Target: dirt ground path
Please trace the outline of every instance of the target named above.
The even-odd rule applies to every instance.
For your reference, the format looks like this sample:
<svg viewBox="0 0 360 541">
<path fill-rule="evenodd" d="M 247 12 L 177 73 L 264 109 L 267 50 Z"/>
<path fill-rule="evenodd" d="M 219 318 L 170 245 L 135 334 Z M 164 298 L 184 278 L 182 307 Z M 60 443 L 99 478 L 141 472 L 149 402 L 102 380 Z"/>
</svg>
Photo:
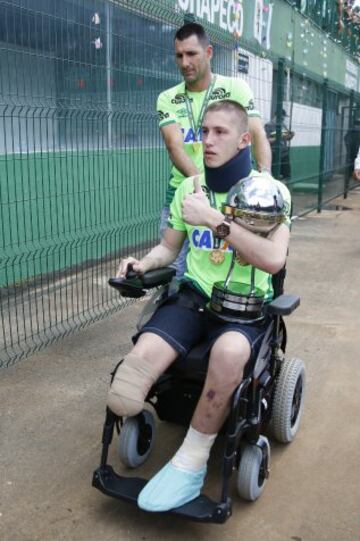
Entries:
<svg viewBox="0 0 360 541">
<path fill-rule="evenodd" d="M 190 523 L 170 516 L 145 514 L 133 506 L 108 498 L 91 487 L 92 470 L 98 465 L 105 398 L 108 386 L 110 369 L 129 347 L 129 341 L 140 303 L 8 369 L 0 372 L 0 447 L 0 540 L 5 541 L 65 540 L 108 541 L 161 541 L 184 540 L 231 541 L 238 539 L 249 541 L 354 541 L 360 539 L 360 407 L 360 189 L 350 195 L 348 200 L 338 202 L 351 210 L 326 210 L 319 215 L 313 214 L 294 225 L 288 266 L 287 291 L 301 294 L 301 307 L 287 320 L 289 336 L 288 355 L 303 357 L 307 367 L 308 384 L 305 412 L 301 429 L 294 443 L 287 446 L 273 445 L 270 479 L 261 498 L 252 504 L 242 502 L 237 497 L 234 483 L 231 489 L 233 500 L 233 517 L 223 526 Z M 179 444 L 184 430 L 161 422 L 158 427 L 157 445 L 154 454 L 137 475 L 150 476 L 168 459 Z M 219 459 L 215 456 L 211 464 L 206 492 L 216 496 L 219 476 Z M 112 450 L 111 461 L 122 471 Z"/>
</svg>

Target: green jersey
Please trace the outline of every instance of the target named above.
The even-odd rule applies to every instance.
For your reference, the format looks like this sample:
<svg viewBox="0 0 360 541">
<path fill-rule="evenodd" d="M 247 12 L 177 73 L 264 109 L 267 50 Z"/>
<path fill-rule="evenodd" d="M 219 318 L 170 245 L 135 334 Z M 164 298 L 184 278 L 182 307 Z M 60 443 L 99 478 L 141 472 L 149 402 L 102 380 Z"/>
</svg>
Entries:
<svg viewBox="0 0 360 541">
<path fill-rule="evenodd" d="M 210 298 L 214 282 L 225 281 L 232 259 L 233 249 L 226 240 L 221 240 L 219 247 L 215 240 L 212 230 L 204 226 L 193 226 L 183 221 L 182 214 L 182 202 L 185 196 L 194 192 L 194 177 L 189 177 L 184 180 L 177 190 L 170 207 L 169 226 L 178 231 L 186 232 L 189 242 L 189 249 L 187 257 L 187 270 L 184 275 L 189 280 Z M 263 291 L 266 299 L 271 299 L 273 294 L 271 275 L 256 268 L 255 277 L 255 286 Z M 236 263 L 230 280 L 251 285 L 251 266 Z M 280 182 L 276 181 L 286 204 L 287 212 L 286 224 L 290 227 L 290 219 L 291 197 L 289 191 L 285 185 Z M 227 193 L 213 193 L 217 209 L 221 210 L 222 204 L 226 201 Z M 221 250 L 222 256 L 215 264 L 211 255 L 216 250 Z M 250 175 L 261 175 L 265 182 L 270 176 L 266 173 L 259 173 L 253 170 Z M 204 192 L 208 191 L 203 173 L 199 178 L 200 183 L 204 188 Z"/>
<path fill-rule="evenodd" d="M 171 123 L 178 123 L 182 131 L 185 151 L 195 164 L 199 171 L 203 171 L 203 159 L 202 144 L 193 144 L 202 141 L 201 125 L 199 126 L 200 115 L 204 109 L 204 105 L 208 105 L 216 101 L 231 99 L 241 104 L 247 111 L 249 116 L 261 116 L 255 108 L 253 94 L 247 83 L 239 78 L 214 75 L 211 84 L 210 92 L 206 90 L 199 92 L 191 92 L 185 89 L 185 81 L 161 93 L 157 101 L 157 110 L 159 121 L 159 128 Z M 170 174 L 170 179 L 166 197 L 166 206 L 170 205 L 176 189 L 186 177 L 173 165 Z"/>
</svg>

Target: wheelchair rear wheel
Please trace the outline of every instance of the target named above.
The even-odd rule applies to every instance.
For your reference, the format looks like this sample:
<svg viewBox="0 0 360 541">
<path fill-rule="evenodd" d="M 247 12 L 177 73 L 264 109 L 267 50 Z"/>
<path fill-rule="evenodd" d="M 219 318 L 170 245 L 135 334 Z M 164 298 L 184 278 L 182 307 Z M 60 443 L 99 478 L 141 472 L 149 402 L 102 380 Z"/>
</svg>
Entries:
<svg viewBox="0 0 360 541">
<path fill-rule="evenodd" d="M 294 439 L 299 428 L 304 404 L 305 386 L 305 367 L 303 361 L 297 358 L 292 358 L 284 361 L 281 367 L 279 377 L 275 389 L 270 426 L 272 434 L 276 440 L 282 443 L 289 443 Z"/>
<path fill-rule="evenodd" d="M 266 483 L 269 471 L 270 455 L 270 446 L 266 437 L 260 436 L 261 439 L 264 445 L 262 447 L 252 444 L 246 444 L 242 451 L 239 466 L 237 477 L 237 489 L 240 497 L 248 501 L 255 501 L 262 493 Z"/>
<path fill-rule="evenodd" d="M 145 462 L 151 453 L 154 444 L 155 436 L 155 422 L 153 414 L 146 410 L 144 410 L 136 416 L 127 418 L 124 423 L 121 429 L 118 442 L 118 454 L 121 461 L 124 465 L 130 468 L 136 468 Z"/>
</svg>

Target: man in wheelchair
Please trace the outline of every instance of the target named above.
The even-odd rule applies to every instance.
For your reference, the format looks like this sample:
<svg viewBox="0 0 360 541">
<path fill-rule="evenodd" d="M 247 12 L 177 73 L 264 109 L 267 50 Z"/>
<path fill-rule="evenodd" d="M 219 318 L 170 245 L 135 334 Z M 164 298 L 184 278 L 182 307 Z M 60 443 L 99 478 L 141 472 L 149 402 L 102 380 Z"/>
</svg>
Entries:
<svg viewBox="0 0 360 541">
<path fill-rule="evenodd" d="M 256 355 L 268 326 L 268 317 L 263 307 L 273 298 L 271 276 L 284 267 L 289 243 L 290 207 L 290 194 L 285 186 L 271 178 L 269 174 L 253 171 L 250 156 L 247 113 L 239 103 L 228 100 L 210 104 L 205 114 L 202 126 L 205 169 L 205 174 L 186 179 L 178 189 L 172 202 L 168 228 L 161 242 L 140 260 L 130 257 L 121 260 L 117 275 L 119 279 L 125 279 L 130 269 L 141 275 L 151 270 L 170 265 L 176 258 L 186 237 L 190 242 L 185 279 L 176 295 L 171 296 L 161 305 L 133 339 L 135 345 L 120 364 L 114 374 L 108 396 L 108 408 L 120 418 L 138 415 L 143 409 L 145 400 L 151 387 L 176 359 L 185 357 L 196 344 L 204 340 L 210 357 L 205 382 L 184 441 L 173 457 L 142 489 L 137 499 L 139 507 L 148 511 L 166 511 L 182 506 L 198 497 L 204 483 L 210 450 L 229 412 L 232 395 L 242 380 L 245 366 L 250 358 Z M 266 232 L 259 233 L 252 220 L 247 224 L 221 212 L 232 188 L 242 179 L 249 178 L 271 185 L 275 191 L 275 210 L 281 218 Z M 217 306 L 213 289 L 223 290 L 232 284 L 247 288 L 254 297 L 261 291 L 261 309 L 255 308 L 255 316 L 251 317 L 251 300 L 249 305 L 250 315 L 245 311 L 237 317 L 235 312 L 230 310 L 231 317 L 216 317 Z M 213 310 L 205 308 L 211 298 Z M 238 196 L 235 192 L 235 207 Z"/>
</svg>

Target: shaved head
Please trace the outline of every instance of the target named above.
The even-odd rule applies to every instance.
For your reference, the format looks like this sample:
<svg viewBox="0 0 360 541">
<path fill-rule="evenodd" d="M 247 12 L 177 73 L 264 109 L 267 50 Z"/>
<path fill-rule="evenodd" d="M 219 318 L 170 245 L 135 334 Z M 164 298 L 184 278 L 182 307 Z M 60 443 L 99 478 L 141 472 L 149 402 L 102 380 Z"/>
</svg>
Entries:
<svg viewBox="0 0 360 541">
<path fill-rule="evenodd" d="M 223 100 L 221 101 L 215 102 L 208 106 L 206 110 L 205 115 L 209 113 L 216 112 L 225 112 L 231 114 L 236 120 L 236 124 L 238 127 L 240 133 L 248 131 L 248 116 L 247 112 L 244 107 L 237 102 L 230 100 Z"/>
</svg>

